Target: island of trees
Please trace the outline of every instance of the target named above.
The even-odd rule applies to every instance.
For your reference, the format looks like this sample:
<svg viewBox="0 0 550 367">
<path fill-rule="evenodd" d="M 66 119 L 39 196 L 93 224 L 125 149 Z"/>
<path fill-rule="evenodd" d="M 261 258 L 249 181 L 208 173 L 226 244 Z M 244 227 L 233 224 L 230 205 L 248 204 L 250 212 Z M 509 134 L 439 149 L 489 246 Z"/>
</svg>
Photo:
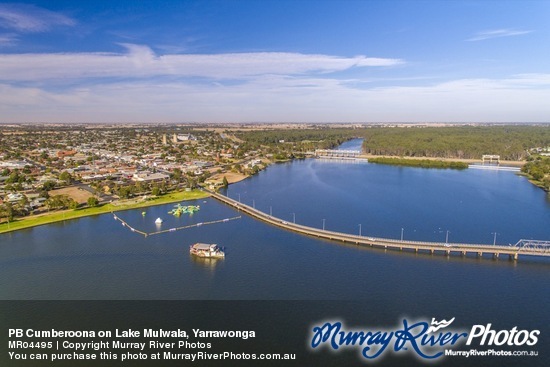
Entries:
<svg viewBox="0 0 550 367">
<path fill-rule="evenodd" d="M 369 163 L 377 163 L 382 164 L 404 166 L 426 168 L 454 169 L 464 169 L 468 168 L 468 164 L 463 162 L 450 161 L 446 161 L 430 159 L 410 159 L 402 158 L 382 157 L 377 158 L 369 158 Z"/>
</svg>

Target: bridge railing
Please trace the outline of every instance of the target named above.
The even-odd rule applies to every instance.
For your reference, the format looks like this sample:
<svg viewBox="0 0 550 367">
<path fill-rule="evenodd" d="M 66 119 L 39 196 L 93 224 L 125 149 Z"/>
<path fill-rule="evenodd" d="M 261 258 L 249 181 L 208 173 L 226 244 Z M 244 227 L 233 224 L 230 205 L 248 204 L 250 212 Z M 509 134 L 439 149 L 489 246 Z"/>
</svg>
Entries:
<svg viewBox="0 0 550 367">
<path fill-rule="evenodd" d="M 452 251 L 482 252 L 516 254 L 520 253 L 527 254 L 537 254 L 545 256 L 550 256 L 550 241 L 528 240 L 521 240 L 515 245 L 508 246 L 487 244 L 461 243 L 452 243 L 436 242 L 418 241 L 384 238 L 351 234 L 320 229 L 290 222 L 263 212 L 257 209 L 217 193 L 211 192 L 214 197 L 231 205 L 240 210 L 246 211 L 259 218 L 277 225 L 291 229 L 301 233 L 327 238 L 339 239 L 343 241 L 371 244 L 379 246 L 403 247 L 425 249 L 438 249 Z"/>
<path fill-rule="evenodd" d="M 531 253 L 550 254 L 550 241 L 534 240 L 521 239 L 517 242 L 515 246 L 518 250 L 519 253 L 524 253 L 529 252 Z"/>
</svg>

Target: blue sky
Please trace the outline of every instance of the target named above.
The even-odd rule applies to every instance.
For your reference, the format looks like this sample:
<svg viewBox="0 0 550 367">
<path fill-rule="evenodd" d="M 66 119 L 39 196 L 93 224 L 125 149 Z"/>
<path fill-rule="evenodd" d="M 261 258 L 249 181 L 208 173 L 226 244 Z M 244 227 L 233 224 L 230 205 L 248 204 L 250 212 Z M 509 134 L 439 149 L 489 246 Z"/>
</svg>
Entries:
<svg viewBox="0 0 550 367">
<path fill-rule="evenodd" d="M 0 2 L 0 122 L 550 122 L 550 1 L 397 1 L 250 0 L 240 1 L 68 1 Z"/>
</svg>

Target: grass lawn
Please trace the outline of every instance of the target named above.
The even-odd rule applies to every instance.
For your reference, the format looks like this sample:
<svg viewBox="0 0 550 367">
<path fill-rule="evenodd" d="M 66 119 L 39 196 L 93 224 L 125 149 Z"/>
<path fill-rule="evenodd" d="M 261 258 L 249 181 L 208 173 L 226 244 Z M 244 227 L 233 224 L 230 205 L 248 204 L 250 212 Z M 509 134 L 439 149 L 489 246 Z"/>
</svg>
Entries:
<svg viewBox="0 0 550 367">
<path fill-rule="evenodd" d="M 189 192 L 178 192 L 166 194 L 158 197 L 145 200 L 133 199 L 125 200 L 121 200 L 114 203 L 105 204 L 97 207 L 72 210 L 54 211 L 49 213 L 21 218 L 9 223 L 4 222 L 0 224 L 0 233 L 3 233 L 50 223 L 71 219 L 118 211 L 152 206 L 187 200 L 201 199 L 209 196 L 208 193 L 198 190 L 194 190 Z"/>
</svg>

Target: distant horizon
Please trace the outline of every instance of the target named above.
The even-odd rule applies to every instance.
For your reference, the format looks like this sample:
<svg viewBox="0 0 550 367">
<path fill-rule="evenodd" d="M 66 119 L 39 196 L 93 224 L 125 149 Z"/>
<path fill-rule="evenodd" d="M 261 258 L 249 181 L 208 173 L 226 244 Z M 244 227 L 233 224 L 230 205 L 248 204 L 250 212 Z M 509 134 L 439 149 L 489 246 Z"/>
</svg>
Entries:
<svg viewBox="0 0 550 367">
<path fill-rule="evenodd" d="M 107 3 L 68 1 L 22 0 L 16 3 L 0 3 L 0 123 L 187 123 L 182 121 L 198 121 L 202 123 L 411 123 L 523 123 L 550 123 L 550 26 L 550 2 L 544 0 L 495 2 L 490 0 L 447 2 L 428 0 L 317 1 L 233 0 L 140 1 L 114 0 Z"/>
<path fill-rule="evenodd" d="M 430 125 L 434 126 L 439 125 L 479 125 L 483 126 L 494 125 L 543 125 L 550 124 L 550 121 L 546 122 L 267 122 L 269 121 L 261 122 L 157 122 L 153 121 L 147 122 L 72 122 L 27 122 L 0 122 L 0 126 L 5 125 L 117 125 L 121 126 L 130 125 Z"/>
</svg>

